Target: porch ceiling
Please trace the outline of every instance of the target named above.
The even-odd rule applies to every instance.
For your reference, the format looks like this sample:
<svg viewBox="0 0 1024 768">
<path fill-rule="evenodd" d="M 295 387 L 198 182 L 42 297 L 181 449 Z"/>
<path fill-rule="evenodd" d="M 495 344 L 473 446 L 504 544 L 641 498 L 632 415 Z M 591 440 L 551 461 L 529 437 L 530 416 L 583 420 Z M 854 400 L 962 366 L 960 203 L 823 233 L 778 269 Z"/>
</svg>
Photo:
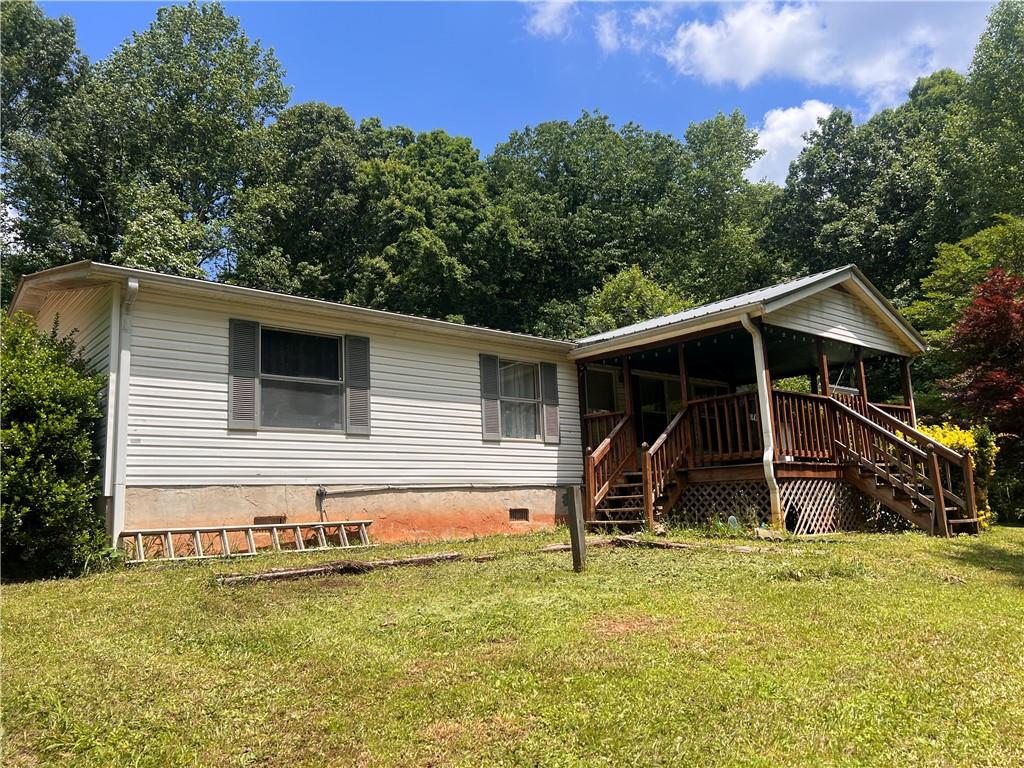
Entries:
<svg viewBox="0 0 1024 768">
<path fill-rule="evenodd" d="M 734 386 L 753 383 L 755 379 L 752 338 L 744 329 L 732 329 L 694 339 L 688 339 L 685 343 L 687 373 L 691 379 L 703 379 L 726 382 Z M 773 379 L 802 375 L 817 371 L 817 350 L 815 337 L 787 329 L 764 325 L 763 331 L 769 371 Z M 679 372 L 678 343 L 668 343 L 664 345 L 628 352 L 631 370 L 664 374 L 676 376 Z M 855 360 L 856 346 L 831 340 L 822 339 L 831 368 L 849 368 Z M 622 365 L 622 354 L 594 362 L 618 367 Z M 884 353 L 864 349 L 865 359 L 887 357 Z"/>
</svg>

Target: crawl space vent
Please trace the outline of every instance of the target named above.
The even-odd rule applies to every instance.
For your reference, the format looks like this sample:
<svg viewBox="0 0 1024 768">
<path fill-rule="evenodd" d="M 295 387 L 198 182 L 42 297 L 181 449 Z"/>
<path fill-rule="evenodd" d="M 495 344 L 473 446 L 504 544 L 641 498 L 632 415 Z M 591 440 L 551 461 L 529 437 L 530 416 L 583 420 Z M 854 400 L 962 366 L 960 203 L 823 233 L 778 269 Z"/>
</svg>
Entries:
<svg viewBox="0 0 1024 768">
<path fill-rule="evenodd" d="M 530 517 L 528 508 L 511 508 L 508 510 L 509 514 L 509 522 L 529 522 Z"/>
</svg>

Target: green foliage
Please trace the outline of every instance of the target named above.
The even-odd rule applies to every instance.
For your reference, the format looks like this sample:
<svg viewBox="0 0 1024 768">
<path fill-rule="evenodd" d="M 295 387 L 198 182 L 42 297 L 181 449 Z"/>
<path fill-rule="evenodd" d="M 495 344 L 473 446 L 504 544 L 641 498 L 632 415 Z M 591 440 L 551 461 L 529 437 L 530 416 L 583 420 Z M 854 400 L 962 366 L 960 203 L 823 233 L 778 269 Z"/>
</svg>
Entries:
<svg viewBox="0 0 1024 768">
<path fill-rule="evenodd" d="M 4 262 L 5 299 L 19 274 L 84 258 L 137 264 L 181 274 L 198 274 L 224 261 L 225 225 L 234 196 L 252 162 L 260 129 L 282 108 L 288 97 L 276 57 L 248 39 L 237 21 L 218 4 L 193 2 L 159 9 L 153 25 L 122 44 L 110 56 L 87 70 L 79 65 L 69 20 L 61 20 L 60 45 L 46 55 L 55 59 L 48 69 L 60 69 L 62 87 L 45 89 L 46 100 L 25 86 L 20 105 L 32 104 L 33 119 L 16 121 L 4 153 L 9 166 L 3 182 L 4 198 L 19 214 L 11 224 L 20 247 Z M 41 35 L 32 32 L 40 24 L 38 10 L 9 15 L 17 61 L 35 57 Z M 8 53 L 5 27 L 4 93 L 18 87 L 21 68 L 6 66 Z M 155 226 L 167 232 L 146 232 Z"/>
<path fill-rule="evenodd" d="M 969 454 L 974 464 L 976 499 L 977 509 L 984 528 L 988 528 L 995 518 L 989 499 L 992 481 L 996 468 L 996 458 L 999 452 L 995 437 L 989 426 L 982 424 L 966 428 L 948 422 L 932 425 L 919 423 L 917 427 L 919 431 L 945 446 L 961 454 Z"/>
<path fill-rule="evenodd" d="M 534 330 L 537 334 L 556 338 L 571 339 L 611 330 L 652 318 L 674 313 L 686 308 L 691 304 L 674 292 L 648 276 L 637 266 L 631 266 L 608 278 L 580 303 L 550 302 L 541 309 L 541 318 Z"/>
<path fill-rule="evenodd" d="M 929 274 L 922 279 L 920 286 L 922 298 L 907 307 L 905 313 L 918 329 L 931 334 L 930 341 L 945 342 L 949 331 L 971 299 L 973 287 L 981 282 L 992 269 L 999 268 L 1013 274 L 1024 275 L 1024 218 L 1000 214 L 995 225 L 986 228 L 954 244 L 940 243 Z"/>
<path fill-rule="evenodd" d="M 107 545 L 104 515 L 95 507 L 99 486 L 94 434 L 101 415 L 98 404 L 104 378 L 88 374 L 71 338 L 58 339 L 56 326 L 49 335 L 37 332 L 33 317 L 18 312 L 2 323 L 3 395 L 0 411 L 3 449 L 0 482 L 0 526 L 2 530 L 2 565 L 5 578 L 28 576 L 57 576 L 78 573 L 90 558 L 102 553 Z"/>
</svg>

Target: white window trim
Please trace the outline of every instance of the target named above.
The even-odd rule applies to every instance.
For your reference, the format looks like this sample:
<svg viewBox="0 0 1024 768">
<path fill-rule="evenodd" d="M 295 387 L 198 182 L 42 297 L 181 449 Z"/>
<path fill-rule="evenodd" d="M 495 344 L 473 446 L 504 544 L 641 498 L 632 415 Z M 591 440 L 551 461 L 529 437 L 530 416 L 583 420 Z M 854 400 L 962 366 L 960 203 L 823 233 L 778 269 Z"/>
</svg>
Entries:
<svg viewBox="0 0 1024 768">
<path fill-rule="evenodd" d="M 257 393 L 258 400 L 256 414 L 257 430 L 269 432 L 295 432 L 325 434 L 348 434 L 345 428 L 346 412 L 346 386 L 344 375 L 345 336 L 292 328 L 264 325 L 260 322 L 258 344 L 259 368 L 257 375 Z M 339 390 L 341 428 L 331 429 L 311 427 L 264 425 L 262 407 L 263 379 L 290 382 L 337 386 Z M 334 339 L 338 345 L 338 380 L 264 373 L 262 369 L 263 363 L 262 344 L 264 330 L 277 331 L 284 333 Z"/>
<path fill-rule="evenodd" d="M 535 413 L 535 437 L 530 438 L 522 437 L 509 437 L 504 434 L 505 422 L 504 418 L 501 419 L 501 441 L 535 443 L 543 442 L 544 436 L 541 422 L 542 418 L 543 399 L 541 389 L 540 362 L 520 360 L 497 356 L 498 362 L 498 390 L 499 412 L 503 401 L 532 403 L 536 406 Z M 502 391 L 501 368 L 503 364 L 527 365 L 533 367 L 536 398 L 523 398 L 504 395 Z"/>
</svg>

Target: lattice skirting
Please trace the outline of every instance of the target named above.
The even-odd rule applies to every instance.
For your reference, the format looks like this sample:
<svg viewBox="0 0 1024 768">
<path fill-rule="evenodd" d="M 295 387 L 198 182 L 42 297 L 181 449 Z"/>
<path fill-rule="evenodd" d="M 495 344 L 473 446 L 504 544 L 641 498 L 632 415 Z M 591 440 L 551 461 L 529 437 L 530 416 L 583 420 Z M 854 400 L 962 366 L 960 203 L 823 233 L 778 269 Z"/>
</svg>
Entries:
<svg viewBox="0 0 1024 768">
<path fill-rule="evenodd" d="M 863 529 L 866 516 L 865 502 L 870 500 L 844 482 L 835 479 L 807 478 L 780 481 L 780 495 L 787 529 L 798 535 L 828 533 L 839 531 Z"/>
<path fill-rule="evenodd" d="M 692 484 L 685 487 L 679 501 L 668 517 L 672 522 L 695 527 L 707 525 L 715 521 L 724 522 L 731 516 L 735 516 L 741 525 L 754 527 L 770 523 L 770 499 L 767 484 L 761 481 L 731 481 L 725 482 Z"/>
<path fill-rule="evenodd" d="M 797 535 L 826 533 L 873 528 L 890 529 L 897 527 L 877 502 L 841 480 L 814 478 L 780 480 L 780 493 L 787 529 Z M 701 527 L 716 521 L 724 522 L 733 515 L 742 526 L 752 527 L 770 524 L 770 499 L 767 484 L 762 481 L 730 481 L 687 485 L 679 501 L 667 518 L 672 522 L 686 526 Z"/>
</svg>

